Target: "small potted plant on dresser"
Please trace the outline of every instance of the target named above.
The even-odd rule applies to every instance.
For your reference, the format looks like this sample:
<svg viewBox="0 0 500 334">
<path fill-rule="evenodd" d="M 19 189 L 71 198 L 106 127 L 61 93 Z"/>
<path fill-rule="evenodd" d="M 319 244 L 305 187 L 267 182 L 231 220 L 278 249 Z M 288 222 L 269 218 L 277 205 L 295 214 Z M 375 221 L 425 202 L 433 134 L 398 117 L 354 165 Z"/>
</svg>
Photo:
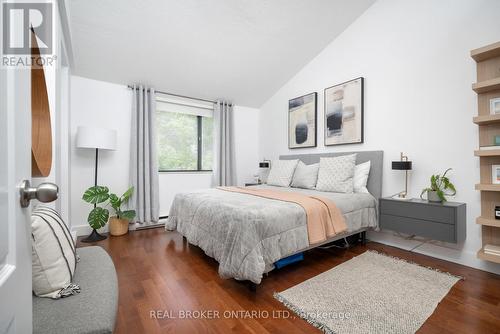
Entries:
<svg viewBox="0 0 500 334">
<path fill-rule="evenodd" d="M 129 222 L 134 218 L 136 214 L 135 210 L 122 210 L 122 205 L 126 204 L 132 195 L 134 188 L 130 187 L 120 198 L 115 194 L 110 194 L 109 199 L 111 206 L 115 212 L 115 216 L 112 216 L 109 221 L 109 230 L 111 235 L 116 236 L 120 236 L 125 234 L 128 232 Z"/>
<path fill-rule="evenodd" d="M 431 176 L 430 180 L 431 184 L 429 188 L 423 189 L 420 196 L 423 200 L 423 195 L 427 192 L 427 200 L 430 202 L 446 202 L 446 196 L 455 196 L 456 192 L 455 186 L 451 183 L 449 179 L 446 175 L 452 168 L 448 168 L 442 175 L 438 174 Z"/>
</svg>

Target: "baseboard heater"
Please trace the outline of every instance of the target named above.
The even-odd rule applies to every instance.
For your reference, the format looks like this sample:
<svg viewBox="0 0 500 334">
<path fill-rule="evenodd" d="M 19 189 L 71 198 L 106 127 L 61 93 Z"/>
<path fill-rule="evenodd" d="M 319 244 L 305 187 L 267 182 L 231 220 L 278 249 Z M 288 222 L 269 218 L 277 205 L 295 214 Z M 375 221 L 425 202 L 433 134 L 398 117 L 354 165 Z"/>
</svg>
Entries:
<svg viewBox="0 0 500 334">
<path fill-rule="evenodd" d="M 165 223 L 160 221 L 164 220 L 168 218 L 168 216 L 160 216 L 159 219 L 159 223 L 158 224 L 142 226 L 137 227 L 136 230 L 142 230 L 155 228 L 164 227 L 165 225 Z"/>
</svg>

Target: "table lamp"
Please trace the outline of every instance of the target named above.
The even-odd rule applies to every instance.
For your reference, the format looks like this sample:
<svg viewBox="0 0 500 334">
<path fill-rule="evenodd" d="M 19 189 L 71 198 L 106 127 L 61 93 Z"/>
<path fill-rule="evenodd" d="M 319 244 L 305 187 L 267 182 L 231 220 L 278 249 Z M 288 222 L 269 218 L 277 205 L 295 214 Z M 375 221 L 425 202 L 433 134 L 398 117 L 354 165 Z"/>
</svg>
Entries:
<svg viewBox="0 0 500 334">
<path fill-rule="evenodd" d="M 393 161 L 392 164 L 392 170 L 404 170 L 405 172 L 405 190 L 401 192 L 394 196 L 394 198 L 403 200 L 407 200 L 411 198 L 408 197 L 408 171 L 413 169 L 412 168 L 412 162 L 408 160 L 408 157 L 401 152 L 400 159 L 400 161 Z"/>
<path fill-rule="evenodd" d="M 260 162 L 259 163 L 259 170 L 258 183 L 265 183 L 267 180 L 267 178 L 271 164 L 271 161 L 269 160 L 264 159 Z"/>
</svg>

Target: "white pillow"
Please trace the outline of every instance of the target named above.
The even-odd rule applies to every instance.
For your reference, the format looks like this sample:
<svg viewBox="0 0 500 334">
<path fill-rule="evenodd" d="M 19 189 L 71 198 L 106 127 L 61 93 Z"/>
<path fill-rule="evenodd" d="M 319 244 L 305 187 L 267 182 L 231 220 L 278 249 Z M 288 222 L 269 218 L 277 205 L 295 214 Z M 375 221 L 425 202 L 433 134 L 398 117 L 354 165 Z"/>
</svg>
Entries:
<svg viewBox="0 0 500 334">
<path fill-rule="evenodd" d="M 304 164 L 302 161 L 299 161 L 294 173 L 292 182 L 291 186 L 294 187 L 299 188 L 314 189 L 316 185 L 318 176 L 319 165 L 318 163 L 309 165 Z"/>
<path fill-rule="evenodd" d="M 70 232 L 68 228 L 56 211 L 47 207 L 37 207 L 32 213 L 31 221 L 32 225 L 32 286 L 34 294 L 40 297 L 49 297 L 55 299 L 71 295 L 79 291 L 78 285 L 72 283 L 77 261 L 76 248 Z"/>
<path fill-rule="evenodd" d="M 272 164 L 267 180 L 267 185 L 272 185 L 284 187 L 288 187 L 290 184 L 295 170 L 299 160 L 275 160 Z"/>
<path fill-rule="evenodd" d="M 322 191 L 345 193 L 353 193 L 353 179 L 355 166 L 356 154 L 349 155 L 327 158 L 320 158 L 319 166 L 318 179 L 316 187 L 317 190 Z"/>
<path fill-rule="evenodd" d="M 367 160 L 367 162 L 362 163 L 355 166 L 354 172 L 353 183 L 354 192 L 357 193 L 369 193 L 368 189 L 366 187 L 368 179 L 371 166 L 371 162 Z"/>
</svg>

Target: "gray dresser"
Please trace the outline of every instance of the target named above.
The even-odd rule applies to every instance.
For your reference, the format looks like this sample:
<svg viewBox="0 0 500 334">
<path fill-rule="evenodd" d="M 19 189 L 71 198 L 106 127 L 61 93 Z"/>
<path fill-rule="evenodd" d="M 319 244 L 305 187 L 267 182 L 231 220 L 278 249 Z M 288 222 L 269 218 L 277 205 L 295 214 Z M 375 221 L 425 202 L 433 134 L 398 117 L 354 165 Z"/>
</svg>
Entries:
<svg viewBox="0 0 500 334">
<path fill-rule="evenodd" d="M 454 202 L 436 203 L 415 199 L 405 201 L 389 198 L 381 198 L 379 202 L 380 210 L 380 228 L 399 232 L 412 235 L 416 235 L 436 240 L 454 243 L 464 242 L 466 235 L 466 204 Z"/>
</svg>

